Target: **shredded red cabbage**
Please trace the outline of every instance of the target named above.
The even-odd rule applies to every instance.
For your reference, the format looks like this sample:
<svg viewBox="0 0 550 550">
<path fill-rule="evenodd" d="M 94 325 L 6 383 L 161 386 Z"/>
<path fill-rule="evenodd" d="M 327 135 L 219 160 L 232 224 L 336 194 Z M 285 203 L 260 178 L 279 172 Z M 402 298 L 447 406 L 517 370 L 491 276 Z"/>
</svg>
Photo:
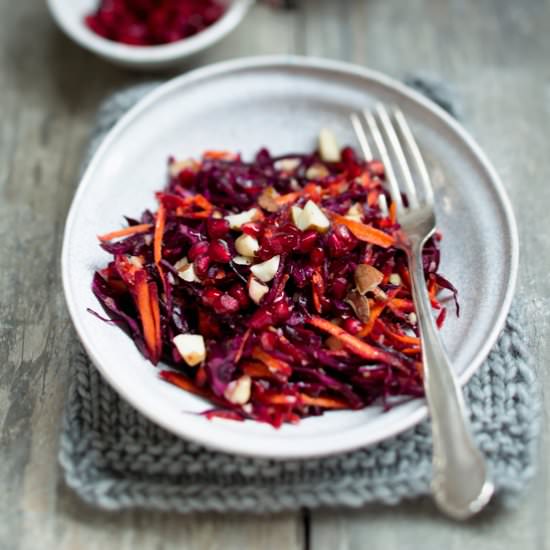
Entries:
<svg viewBox="0 0 550 550">
<path fill-rule="evenodd" d="M 349 146 L 328 161 L 318 152 L 274 157 L 265 149 L 260 150 L 252 162 L 244 162 L 238 154 L 209 151 L 199 160 L 169 161 L 169 179 L 164 191 L 157 193 L 158 212 L 145 211 L 139 219 L 126 218 L 127 227 L 99 237 L 102 248 L 114 256 L 110 264 L 94 274 L 92 290 L 112 318 L 125 327 L 144 357 L 171 366 L 159 373 L 167 381 L 210 400 L 214 406 L 207 415 L 238 419 L 254 419 L 278 426 L 329 410 L 362 408 L 378 401 L 388 406 L 390 396 L 419 396 L 423 395 L 421 350 L 406 258 L 392 243 L 399 226 L 395 218 L 395 209 L 383 187 L 384 169 L 379 161 L 364 163 Z M 424 248 L 424 267 L 427 284 L 439 326 L 444 321 L 445 309 L 436 296 L 442 289 L 456 298 L 457 291 L 439 272 L 439 233 Z"/>
</svg>

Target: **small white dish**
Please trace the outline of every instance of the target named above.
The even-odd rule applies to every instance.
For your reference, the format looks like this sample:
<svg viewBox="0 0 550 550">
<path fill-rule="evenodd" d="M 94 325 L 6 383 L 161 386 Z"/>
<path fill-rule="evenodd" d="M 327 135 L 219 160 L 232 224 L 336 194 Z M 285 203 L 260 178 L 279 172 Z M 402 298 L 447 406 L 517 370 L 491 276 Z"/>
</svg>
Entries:
<svg viewBox="0 0 550 550">
<path fill-rule="evenodd" d="M 206 29 L 190 37 L 170 44 L 154 46 L 132 46 L 108 40 L 98 35 L 88 28 L 84 21 L 85 16 L 93 12 L 97 7 L 99 0 L 47 0 L 50 11 L 54 19 L 63 31 L 78 44 L 105 59 L 122 66 L 138 69 L 161 69 L 179 65 L 187 58 L 213 45 L 234 29 L 243 19 L 254 0 L 225 0 L 227 8 L 223 16 L 215 23 Z"/>
<path fill-rule="evenodd" d="M 210 409 L 212 405 L 159 379 L 158 370 L 140 354 L 133 342 L 118 326 L 106 323 L 87 312 L 87 308 L 103 312 L 91 289 L 92 274 L 111 258 L 99 246 L 96 236 L 122 226 L 123 215 L 138 216 L 146 208 L 156 208 L 154 194 L 165 182 L 167 156 L 197 156 L 207 149 L 240 151 L 247 159 L 263 145 L 276 154 L 313 149 L 320 127 L 331 127 L 341 144 L 356 144 L 348 113 L 381 102 L 399 105 L 410 123 L 430 169 L 435 190 L 438 225 L 443 234 L 441 271 L 458 287 L 462 313 L 458 320 L 451 310 L 441 335 L 461 383 L 465 383 L 487 356 L 503 326 L 514 291 L 518 262 L 518 237 L 512 210 L 499 178 L 479 147 L 454 119 L 418 93 L 381 74 L 345 63 L 296 57 L 245 58 L 202 68 L 165 83 L 138 103 L 117 124 L 98 149 L 84 175 L 74 199 L 66 224 L 62 257 L 63 286 L 72 320 L 89 356 L 108 382 L 132 405 L 156 423 L 179 436 L 226 452 L 281 459 L 321 456 L 355 449 L 396 435 L 427 417 L 424 399 L 413 399 L 386 412 L 375 406 L 358 411 L 340 411 L 302 420 L 298 425 L 285 425 L 277 430 L 266 424 L 216 419 L 211 421 L 194 413 Z"/>
</svg>

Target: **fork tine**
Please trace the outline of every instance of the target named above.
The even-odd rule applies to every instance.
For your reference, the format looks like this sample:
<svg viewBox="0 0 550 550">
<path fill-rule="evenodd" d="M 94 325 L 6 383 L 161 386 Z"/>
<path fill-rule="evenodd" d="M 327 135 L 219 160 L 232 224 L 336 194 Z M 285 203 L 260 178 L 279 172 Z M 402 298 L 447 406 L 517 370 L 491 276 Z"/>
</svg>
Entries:
<svg viewBox="0 0 550 550">
<path fill-rule="evenodd" d="M 397 107 L 394 111 L 394 116 L 400 132 L 406 143 L 410 153 L 414 160 L 423 186 L 424 199 L 427 204 L 433 204 L 433 191 L 429 174 L 415 139 L 403 114 Z"/>
<path fill-rule="evenodd" d="M 353 113 L 350 116 L 351 122 L 363 153 L 365 159 L 368 163 L 374 159 L 368 140 L 360 120 L 357 114 Z"/>
<path fill-rule="evenodd" d="M 403 177 L 409 206 L 413 208 L 418 206 L 418 198 L 412 174 L 399 139 L 385 107 L 380 103 L 375 106 L 384 131 L 393 149 L 393 153 L 396 159 Z"/>
<path fill-rule="evenodd" d="M 371 112 L 366 109 L 362 112 L 364 116 L 385 168 L 386 175 L 386 179 L 389 185 L 389 189 L 392 200 L 396 205 L 399 213 L 403 208 L 401 194 L 390 157 L 384 143 L 384 141 L 375 118 L 374 117 Z"/>
</svg>

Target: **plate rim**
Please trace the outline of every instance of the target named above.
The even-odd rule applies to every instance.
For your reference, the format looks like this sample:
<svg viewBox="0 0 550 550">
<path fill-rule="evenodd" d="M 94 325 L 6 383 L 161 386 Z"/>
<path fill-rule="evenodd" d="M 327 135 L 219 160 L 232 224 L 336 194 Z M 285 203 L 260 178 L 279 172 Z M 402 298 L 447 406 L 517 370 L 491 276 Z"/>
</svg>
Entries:
<svg viewBox="0 0 550 550">
<path fill-rule="evenodd" d="M 286 70 L 296 68 L 306 70 L 313 69 L 326 70 L 340 74 L 356 76 L 394 90 L 419 104 L 445 123 L 461 140 L 475 157 L 480 166 L 485 172 L 498 198 L 507 227 L 510 244 L 510 270 L 507 287 L 495 323 L 473 361 L 459 376 L 461 387 L 466 383 L 487 357 L 503 328 L 510 309 L 516 286 L 519 261 L 519 239 L 517 225 L 510 200 L 498 174 L 485 153 L 465 128 L 440 107 L 413 89 L 392 77 L 378 71 L 346 62 L 313 57 L 290 55 L 270 55 L 240 58 L 216 63 L 199 68 L 171 79 L 148 93 L 123 115 L 104 138 L 81 176 L 67 215 L 63 236 L 61 259 L 62 282 L 66 304 L 73 324 L 81 342 L 94 365 L 113 388 L 137 410 L 158 425 L 181 438 L 194 441 L 208 448 L 243 456 L 276 459 L 303 459 L 333 455 L 372 445 L 397 435 L 417 424 L 429 415 L 425 399 L 419 399 L 419 406 L 406 417 L 396 422 L 388 429 L 370 433 L 361 441 L 352 440 L 333 449 L 327 444 L 321 451 L 317 447 L 312 450 L 296 452 L 291 449 L 264 448 L 260 446 L 247 445 L 244 438 L 233 438 L 219 442 L 203 436 L 199 430 L 182 430 L 181 425 L 175 426 L 163 420 L 162 416 L 140 406 L 140 402 L 125 393 L 123 387 L 110 374 L 110 369 L 104 368 L 91 347 L 86 341 L 84 331 L 78 315 L 77 300 L 73 298 L 70 286 L 70 267 L 69 243 L 80 199 L 88 186 L 91 175 L 106 150 L 121 131 L 154 102 L 177 87 L 191 85 L 197 81 L 241 70 L 276 68 Z"/>
</svg>

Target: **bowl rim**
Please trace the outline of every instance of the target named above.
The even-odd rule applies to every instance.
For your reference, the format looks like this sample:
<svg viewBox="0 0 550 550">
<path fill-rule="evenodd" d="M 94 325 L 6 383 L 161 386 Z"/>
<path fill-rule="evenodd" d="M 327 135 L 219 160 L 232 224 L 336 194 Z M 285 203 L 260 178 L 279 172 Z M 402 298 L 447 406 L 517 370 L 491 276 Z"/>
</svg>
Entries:
<svg viewBox="0 0 550 550">
<path fill-rule="evenodd" d="M 173 43 L 150 46 L 133 46 L 108 40 L 95 33 L 85 25 L 83 21 L 76 21 L 66 13 L 60 0 L 46 0 L 53 18 L 64 33 L 78 44 L 88 50 L 101 56 L 117 62 L 135 65 L 144 64 L 152 65 L 172 62 L 195 54 L 209 47 L 231 32 L 243 19 L 255 0 L 229 0 L 229 4 L 225 12 L 220 19 L 199 33 Z"/>
<path fill-rule="evenodd" d="M 464 385 L 481 365 L 494 345 L 505 323 L 516 287 L 519 258 L 519 240 L 517 226 L 511 203 L 498 174 L 479 145 L 459 123 L 440 107 L 410 87 L 380 72 L 346 62 L 292 55 L 257 56 L 215 63 L 173 78 L 146 95 L 120 119 L 103 140 L 81 178 L 68 213 L 64 232 L 61 259 L 62 282 L 66 301 L 73 324 L 91 360 L 113 388 L 143 414 L 161 427 L 187 440 L 192 440 L 209 448 L 238 455 L 282 460 L 312 458 L 337 454 L 374 444 L 399 434 L 415 425 L 429 415 L 425 399 L 418 399 L 418 407 L 405 418 L 388 427 L 371 432 L 360 442 L 350 437 L 339 441 L 338 447 L 329 447 L 323 442 L 295 452 L 290 446 L 274 447 L 248 443 L 245 438 L 225 438 L 221 441 L 213 440 L 201 430 L 188 425 L 184 430 L 171 424 L 162 415 L 143 406 L 137 401 L 125 395 L 124 389 L 111 374 L 108 369 L 103 368 L 94 350 L 86 344 L 84 327 L 81 322 L 77 306 L 78 300 L 73 296 L 70 280 L 70 258 L 69 241 L 81 196 L 85 193 L 86 184 L 103 154 L 117 136 L 134 118 L 165 94 L 183 85 L 189 84 L 233 71 L 260 68 L 312 69 L 326 70 L 367 79 L 397 91 L 419 104 L 441 120 L 461 139 L 467 148 L 475 157 L 488 176 L 499 199 L 509 231 L 510 249 L 510 270 L 507 288 L 497 319 L 484 344 L 478 352 L 476 358 L 459 376 L 460 385 Z"/>
</svg>

